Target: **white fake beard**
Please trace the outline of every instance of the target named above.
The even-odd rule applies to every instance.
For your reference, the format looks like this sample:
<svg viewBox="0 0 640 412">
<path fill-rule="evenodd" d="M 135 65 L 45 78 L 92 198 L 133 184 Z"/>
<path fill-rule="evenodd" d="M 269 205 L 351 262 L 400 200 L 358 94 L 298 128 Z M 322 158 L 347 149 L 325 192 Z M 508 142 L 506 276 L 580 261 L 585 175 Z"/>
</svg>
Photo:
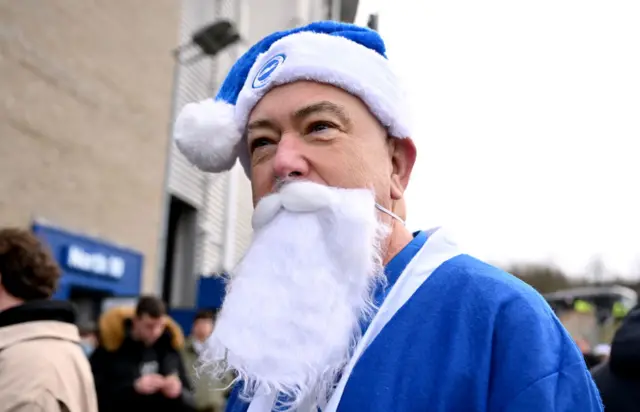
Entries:
<svg viewBox="0 0 640 412">
<path fill-rule="evenodd" d="M 260 394 L 281 393 L 287 397 L 286 405 L 277 406 L 294 410 L 302 404 L 314 407 L 327 401 L 361 334 L 361 321 L 372 316 L 375 310 L 372 298 L 376 285 L 385 281 L 382 260 L 381 243 L 390 230 L 377 219 L 373 192 L 363 189 L 338 189 L 303 181 L 286 183 L 281 191 L 263 198 L 256 207 L 253 218 L 254 238 L 246 254 L 232 274 L 228 290 L 213 333 L 206 343 L 206 349 L 201 359 L 204 368 L 219 378 L 234 370 L 243 384 L 241 398 L 249 402 L 260 388 Z"/>
</svg>

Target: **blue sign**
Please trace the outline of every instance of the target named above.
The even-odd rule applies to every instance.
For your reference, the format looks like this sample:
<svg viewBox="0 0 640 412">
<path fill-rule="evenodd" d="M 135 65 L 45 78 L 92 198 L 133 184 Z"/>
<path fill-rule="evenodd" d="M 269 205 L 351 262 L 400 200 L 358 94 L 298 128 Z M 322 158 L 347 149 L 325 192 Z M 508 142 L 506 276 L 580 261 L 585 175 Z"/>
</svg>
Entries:
<svg viewBox="0 0 640 412">
<path fill-rule="evenodd" d="M 221 308 L 226 292 L 226 281 L 224 275 L 201 277 L 198 284 L 197 307 L 202 308 L 218 309 Z"/>
<path fill-rule="evenodd" d="M 101 240 L 66 231 L 62 229 L 36 223 L 33 227 L 33 232 L 48 246 L 63 272 L 55 298 L 64 299 L 68 298 L 72 288 L 79 288 L 91 290 L 107 296 L 135 296 L 140 293 L 141 279 L 143 264 L 143 255 L 139 252 Z"/>
<path fill-rule="evenodd" d="M 83 245 L 76 244 L 72 244 L 65 249 L 65 253 L 63 265 L 68 269 L 95 275 L 109 277 L 115 279 L 120 279 L 124 276 L 126 269 L 126 263 L 124 257 L 114 253 L 107 254 L 96 252 L 87 251 Z"/>
<path fill-rule="evenodd" d="M 226 281 L 222 274 L 213 276 L 201 276 L 198 283 L 198 296 L 195 308 L 170 308 L 169 315 L 182 327 L 183 331 L 188 332 L 198 310 L 202 309 L 211 310 L 217 310 L 221 308 L 225 295 Z"/>
</svg>

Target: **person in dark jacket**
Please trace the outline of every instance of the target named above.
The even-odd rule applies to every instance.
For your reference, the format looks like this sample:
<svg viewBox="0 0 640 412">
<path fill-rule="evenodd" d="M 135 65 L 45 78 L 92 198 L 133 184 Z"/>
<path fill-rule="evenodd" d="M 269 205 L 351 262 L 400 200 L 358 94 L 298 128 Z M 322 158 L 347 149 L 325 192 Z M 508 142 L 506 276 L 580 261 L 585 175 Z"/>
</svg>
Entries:
<svg viewBox="0 0 640 412">
<path fill-rule="evenodd" d="M 640 410 L 640 306 L 636 306 L 628 315 L 615 335 L 611 347 L 609 360 L 593 369 L 592 374 L 600 393 L 606 412 L 636 412 Z"/>
<path fill-rule="evenodd" d="M 99 322 L 100 344 L 90 357 L 97 391 L 100 412 L 121 412 L 127 410 L 151 410 L 157 408 L 170 412 L 190 412 L 194 410 L 192 389 L 184 368 L 180 355 L 184 342 L 184 336 L 179 326 L 167 316 L 164 304 L 158 298 L 143 295 L 139 300 L 135 311 L 131 308 L 116 307 L 104 313 Z"/>
</svg>

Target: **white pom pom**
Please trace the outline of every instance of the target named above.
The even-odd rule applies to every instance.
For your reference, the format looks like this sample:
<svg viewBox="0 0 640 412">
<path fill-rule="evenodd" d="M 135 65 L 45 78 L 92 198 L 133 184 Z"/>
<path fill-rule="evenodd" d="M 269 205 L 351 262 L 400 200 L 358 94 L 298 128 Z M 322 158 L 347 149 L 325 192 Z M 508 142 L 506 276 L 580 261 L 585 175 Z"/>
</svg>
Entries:
<svg viewBox="0 0 640 412">
<path fill-rule="evenodd" d="M 235 163 L 238 156 L 238 145 L 242 137 L 242 131 L 235 121 L 235 107 L 225 102 L 208 99 L 197 103 L 189 103 L 182 109 L 174 125 L 174 138 L 179 149 L 190 162 L 202 171 L 216 173 L 230 170 Z"/>
</svg>

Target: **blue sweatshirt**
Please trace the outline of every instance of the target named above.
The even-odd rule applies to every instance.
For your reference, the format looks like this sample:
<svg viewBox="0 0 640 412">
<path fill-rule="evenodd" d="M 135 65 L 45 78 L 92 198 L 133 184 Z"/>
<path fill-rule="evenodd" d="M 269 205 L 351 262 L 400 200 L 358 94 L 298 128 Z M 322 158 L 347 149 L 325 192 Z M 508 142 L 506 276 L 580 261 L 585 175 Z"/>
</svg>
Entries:
<svg viewBox="0 0 640 412">
<path fill-rule="evenodd" d="M 580 352 L 546 302 L 534 289 L 507 273 L 462 253 L 446 261 L 436 269 L 382 329 L 358 360 L 349 377 L 338 406 L 338 412 L 390 411 L 471 412 L 598 412 L 603 410 L 598 392 Z M 421 231 L 386 267 L 389 286 L 377 292 L 376 298 L 381 302 L 409 262 L 424 245 L 429 234 Z M 235 390 L 226 409 L 230 412 L 245 412 L 249 405 L 238 400 Z"/>
</svg>

